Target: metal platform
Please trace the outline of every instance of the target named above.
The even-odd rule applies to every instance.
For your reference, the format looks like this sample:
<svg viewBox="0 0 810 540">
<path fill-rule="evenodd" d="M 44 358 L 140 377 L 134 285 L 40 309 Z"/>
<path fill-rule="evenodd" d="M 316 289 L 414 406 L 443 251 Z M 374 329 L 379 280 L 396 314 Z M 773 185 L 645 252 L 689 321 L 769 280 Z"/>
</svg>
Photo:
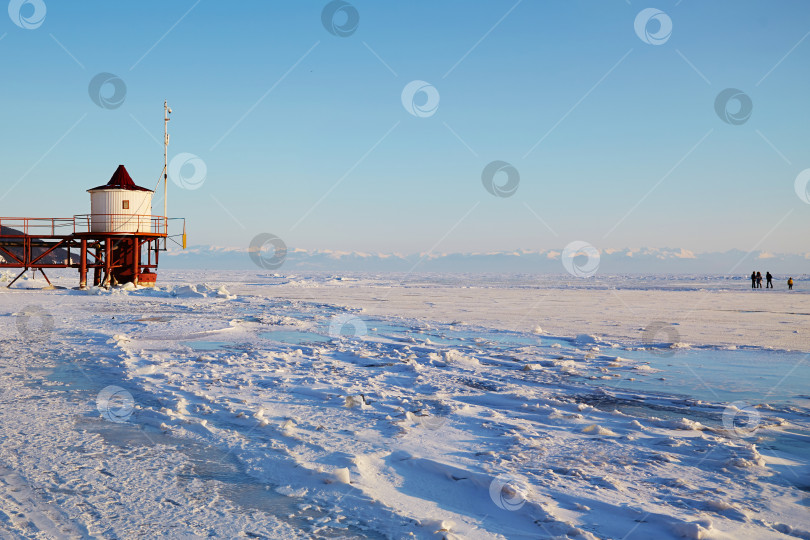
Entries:
<svg viewBox="0 0 810 540">
<path fill-rule="evenodd" d="M 51 285 L 43 269 L 50 268 L 75 268 L 79 270 L 79 288 L 87 288 L 87 270 L 93 270 L 93 286 L 108 286 L 130 282 L 139 285 L 154 286 L 160 251 L 166 251 L 169 240 L 185 247 L 185 218 L 168 218 L 161 216 L 122 214 L 87 214 L 64 218 L 26 218 L 0 217 L 0 268 L 21 268 L 22 272 L 7 286 L 11 287 L 28 269 L 39 270 Z M 182 223 L 182 233 L 169 235 L 169 222 L 177 223 L 178 229 Z M 133 228 L 133 218 L 136 224 L 134 232 L 125 230 Z"/>
</svg>

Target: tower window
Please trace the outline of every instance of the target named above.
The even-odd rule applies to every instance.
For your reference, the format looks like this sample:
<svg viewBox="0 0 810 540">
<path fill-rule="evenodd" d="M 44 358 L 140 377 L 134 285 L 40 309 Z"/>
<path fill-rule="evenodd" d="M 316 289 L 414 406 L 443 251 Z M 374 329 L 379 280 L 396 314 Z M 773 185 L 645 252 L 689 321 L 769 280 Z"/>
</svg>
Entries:
<svg viewBox="0 0 810 540">
<path fill-rule="evenodd" d="M 129 200 L 124 200 L 122 203 L 122 208 L 126 210 L 130 208 L 129 204 Z"/>
</svg>

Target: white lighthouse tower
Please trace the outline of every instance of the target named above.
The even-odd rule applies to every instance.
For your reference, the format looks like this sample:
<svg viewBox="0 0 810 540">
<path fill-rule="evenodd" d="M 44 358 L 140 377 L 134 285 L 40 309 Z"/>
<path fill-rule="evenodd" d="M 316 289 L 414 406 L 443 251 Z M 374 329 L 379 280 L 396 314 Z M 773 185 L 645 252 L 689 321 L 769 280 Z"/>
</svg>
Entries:
<svg viewBox="0 0 810 540">
<path fill-rule="evenodd" d="M 123 165 L 120 164 L 108 183 L 88 190 L 91 196 L 91 226 L 90 231 L 94 233 L 157 233 L 162 231 L 152 231 L 152 225 L 151 220 L 153 191 L 136 185 Z"/>
</svg>

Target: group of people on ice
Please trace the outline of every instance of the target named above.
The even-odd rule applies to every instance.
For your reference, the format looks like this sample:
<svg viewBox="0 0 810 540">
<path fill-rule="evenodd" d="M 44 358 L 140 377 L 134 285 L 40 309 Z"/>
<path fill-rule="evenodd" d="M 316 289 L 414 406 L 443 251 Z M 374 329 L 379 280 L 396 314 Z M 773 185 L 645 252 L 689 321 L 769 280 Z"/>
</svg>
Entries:
<svg viewBox="0 0 810 540">
<path fill-rule="evenodd" d="M 762 288 L 762 280 L 763 278 L 760 272 L 752 272 L 751 276 L 752 284 L 752 288 Z M 773 276 L 767 271 L 765 276 L 766 282 L 766 288 L 773 288 Z M 788 287 L 789 291 L 793 289 L 793 280 L 791 276 L 787 282 Z"/>
</svg>

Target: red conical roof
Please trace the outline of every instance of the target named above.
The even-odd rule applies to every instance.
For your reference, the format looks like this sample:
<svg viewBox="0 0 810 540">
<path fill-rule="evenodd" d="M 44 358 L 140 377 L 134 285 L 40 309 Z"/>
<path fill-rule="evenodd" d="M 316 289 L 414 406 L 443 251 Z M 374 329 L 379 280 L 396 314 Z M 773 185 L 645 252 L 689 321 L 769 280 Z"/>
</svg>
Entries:
<svg viewBox="0 0 810 540">
<path fill-rule="evenodd" d="M 136 185 L 123 165 L 119 165 L 107 184 L 93 188 L 87 191 L 105 190 L 108 189 L 122 189 L 134 191 L 153 191 Z"/>
</svg>

